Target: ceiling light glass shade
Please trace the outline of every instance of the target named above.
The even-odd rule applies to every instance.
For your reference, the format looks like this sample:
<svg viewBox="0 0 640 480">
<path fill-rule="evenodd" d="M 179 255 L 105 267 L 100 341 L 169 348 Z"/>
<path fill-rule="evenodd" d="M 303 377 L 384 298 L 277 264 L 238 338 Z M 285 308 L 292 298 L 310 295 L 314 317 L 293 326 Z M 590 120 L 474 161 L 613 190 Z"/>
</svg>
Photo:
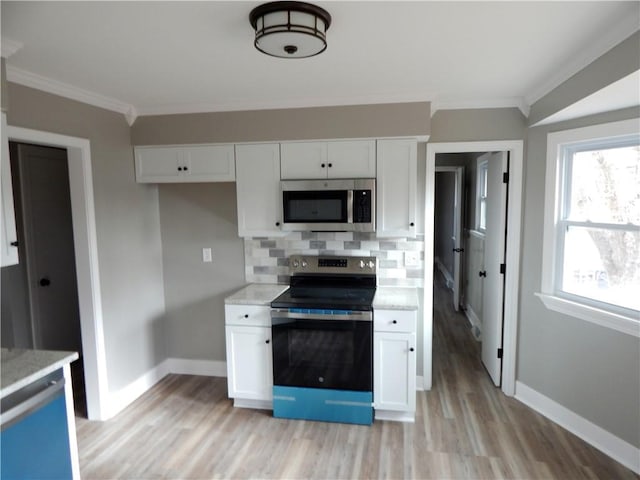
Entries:
<svg viewBox="0 0 640 480">
<path fill-rule="evenodd" d="M 256 32 L 254 45 L 260 51 L 268 55 L 283 58 L 304 58 L 316 55 L 324 51 L 327 47 L 326 33 L 331 23 L 331 15 L 322 8 L 307 3 L 291 1 L 280 1 L 265 4 L 255 8 L 250 14 L 250 22 Z"/>
</svg>

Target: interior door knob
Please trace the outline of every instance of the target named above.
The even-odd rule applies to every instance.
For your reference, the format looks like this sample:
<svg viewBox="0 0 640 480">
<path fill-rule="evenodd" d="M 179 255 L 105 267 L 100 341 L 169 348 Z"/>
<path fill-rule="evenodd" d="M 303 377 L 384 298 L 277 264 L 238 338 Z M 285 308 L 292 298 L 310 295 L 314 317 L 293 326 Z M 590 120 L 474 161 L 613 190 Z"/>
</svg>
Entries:
<svg viewBox="0 0 640 480">
<path fill-rule="evenodd" d="M 480 271 L 479 274 L 480 277 L 485 277 L 486 279 L 487 273 L 486 271 Z"/>
<path fill-rule="evenodd" d="M 43 287 L 46 287 L 50 285 L 51 283 L 50 279 L 46 277 L 44 277 L 39 280 L 39 285 Z"/>
</svg>

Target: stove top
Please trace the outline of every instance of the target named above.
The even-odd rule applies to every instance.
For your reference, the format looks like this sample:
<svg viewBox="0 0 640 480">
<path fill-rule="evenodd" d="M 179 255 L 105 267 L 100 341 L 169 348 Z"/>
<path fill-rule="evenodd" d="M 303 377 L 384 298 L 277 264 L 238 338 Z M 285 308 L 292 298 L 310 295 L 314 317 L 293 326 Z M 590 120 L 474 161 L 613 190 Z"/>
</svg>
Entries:
<svg viewBox="0 0 640 480">
<path fill-rule="evenodd" d="M 375 273 L 377 265 L 375 257 L 316 257 L 295 255 L 290 257 L 289 261 L 291 274 L 290 281 L 290 288 L 270 303 L 273 308 L 288 308 L 329 309 L 367 311 L 372 311 L 372 304 L 376 289 L 376 277 Z"/>
</svg>

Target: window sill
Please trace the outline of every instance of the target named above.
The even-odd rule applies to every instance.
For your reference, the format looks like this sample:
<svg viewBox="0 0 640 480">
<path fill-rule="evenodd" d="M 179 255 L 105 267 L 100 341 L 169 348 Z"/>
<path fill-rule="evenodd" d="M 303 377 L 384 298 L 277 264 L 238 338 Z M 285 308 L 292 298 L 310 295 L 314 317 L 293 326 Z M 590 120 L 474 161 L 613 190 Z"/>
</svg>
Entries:
<svg viewBox="0 0 640 480">
<path fill-rule="evenodd" d="M 640 337 L 640 319 L 636 319 L 589 306 L 548 294 L 540 293 L 535 293 L 541 300 L 548 309 L 577 318 L 636 337 Z"/>
</svg>

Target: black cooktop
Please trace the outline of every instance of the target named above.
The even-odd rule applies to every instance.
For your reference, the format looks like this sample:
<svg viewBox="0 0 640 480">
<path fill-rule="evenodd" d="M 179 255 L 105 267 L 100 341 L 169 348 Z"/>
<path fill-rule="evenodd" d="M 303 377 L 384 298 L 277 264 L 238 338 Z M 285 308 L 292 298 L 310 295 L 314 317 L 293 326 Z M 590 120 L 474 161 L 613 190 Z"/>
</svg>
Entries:
<svg viewBox="0 0 640 480">
<path fill-rule="evenodd" d="M 298 308 L 321 309 L 331 309 L 365 311 L 372 311 L 372 304 L 376 289 L 375 288 L 352 288 L 330 287 L 295 287 L 293 286 L 271 302 L 271 308 Z"/>
</svg>

